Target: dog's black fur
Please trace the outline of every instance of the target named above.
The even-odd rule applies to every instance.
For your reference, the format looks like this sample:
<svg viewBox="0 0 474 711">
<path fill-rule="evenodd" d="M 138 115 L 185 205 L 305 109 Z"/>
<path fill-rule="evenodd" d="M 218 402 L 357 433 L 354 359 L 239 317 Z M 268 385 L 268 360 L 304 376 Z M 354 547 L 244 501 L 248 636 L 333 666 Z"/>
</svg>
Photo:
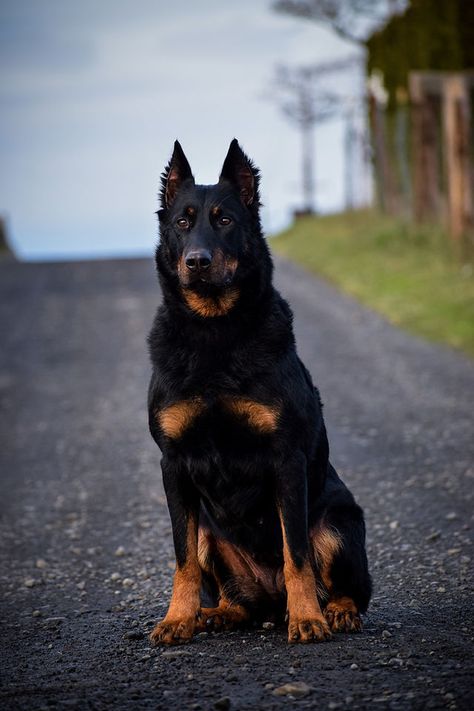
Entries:
<svg viewBox="0 0 474 711">
<path fill-rule="evenodd" d="M 353 631 L 360 629 L 360 614 L 367 610 L 371 589 L 365 550 L 365 529 L 362 511 L 328 460 L 328 444 L 319 394 L 296 352 L 290 307 L 272 285 L 272 262 L 259 219 L 259 172 L 233 139 L 217 185 L 196 185 L 186 158 L 178 142 L 162 178 L 159 244 L 155 258 L 163 295 L 149 339 L 153 371 L 149 391 L 149 421 L 151 434 L 163 453 L 162 470 L 172 525 L 177 565 L 172 598 L 167 615 L 151 634 L 154 642 L 175 643 L 189 640 L 195 631 L 207 625 L 227 628 L 255 620 L 282 619 L 287 609 L 289 642 L 319 640 L 330 636 L 330 630 Z M 209 607 L 203 607 L 205 596 L 214 598 Z"/>
</svg>

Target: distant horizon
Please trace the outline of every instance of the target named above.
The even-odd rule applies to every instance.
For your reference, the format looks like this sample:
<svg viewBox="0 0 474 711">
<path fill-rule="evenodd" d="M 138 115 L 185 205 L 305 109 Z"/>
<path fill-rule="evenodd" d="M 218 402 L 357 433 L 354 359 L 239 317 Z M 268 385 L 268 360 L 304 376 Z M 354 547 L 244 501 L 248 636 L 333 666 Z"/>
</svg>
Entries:
<svg viewBox="0 0 474 711">
<path fill-rule="evenodd" d="M 64 252 L 58 251 L 51 252 L 47 251 L 41 252 L 30 251 L 27 255 L 22 255 L 15 247 L 14 240 L 8 235 L 8 246 L 14 256 L 18 261 L 27 262 L 56 262 L 102 260 L 127 259 L 145 259 L 149 257 L 153 257 L 159 241 L 158 237 L 150 249 L 147 247 L 142 247 L 136 248 L 131 245 L 127 246 L 115 247 L 112 246 L 108 249 L 97 249 L 86 251 L 75 251 L 70 249 Z M 264 237 L 270 241 L 276 237 L 282 232 L 290 228 L 294 222 L 295 217 L 291 214 L 286 225 L 283 225 L 281 229 L 272 233 L 268 233 L 263 229 Z M 319 212 L 315 212 L 313 217 L 325 217 L 338 214 L 345 211 L 338 211 Z M 364 206 L 360 206 L 354 209 L 364 209 Z"/>
</svg>

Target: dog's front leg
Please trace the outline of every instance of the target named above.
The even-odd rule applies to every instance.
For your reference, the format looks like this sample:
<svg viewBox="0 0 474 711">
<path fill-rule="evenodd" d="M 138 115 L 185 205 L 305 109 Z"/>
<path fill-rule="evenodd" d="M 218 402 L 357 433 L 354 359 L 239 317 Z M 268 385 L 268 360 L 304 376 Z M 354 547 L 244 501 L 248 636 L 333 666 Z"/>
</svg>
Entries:
<svg viewBox="0 0 474 711">
<path fill-rule="evenodd" d="M 176 568 L 174 576 L 172 596 L 166 616 L 153 630 L 150 637 L 153 643 L 177 644 L 189 641 L 193 635 L 200 606 L 201 569 L 198 562 L 197 543 L 199 497 L 185 471 L 163 457 L 162 464 L 163 479 L 171 519 L 176 559 Z"/>
<path fill-rule="evenodd" d="M 290 643 L 300 642 L 323 641 L 331 636 L 330 630 L 321 610 L 317 596 L 316 581 L 311 560 L 308 530 L 308 514 L 306 464 L 306 459 L 303 454 L 296 454 L 278 467 L 278 508 L 282 530 L 283 544 L 284 576 L 287 595 L 288 639 Z"/>
</svg>

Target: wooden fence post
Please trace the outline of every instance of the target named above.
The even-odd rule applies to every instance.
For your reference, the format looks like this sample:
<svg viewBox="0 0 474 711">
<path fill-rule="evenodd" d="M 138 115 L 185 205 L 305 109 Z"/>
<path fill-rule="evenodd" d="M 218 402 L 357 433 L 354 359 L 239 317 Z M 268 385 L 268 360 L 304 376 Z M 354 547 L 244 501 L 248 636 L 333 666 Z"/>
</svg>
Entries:
<svg viewBox="0 0 474 711">
<path fill-rule="evenodd" d="M 472 172 L 471 164 L 469 83 L 461 74 L 450 74 L 443 78 L 443 119 L 445 155 L 449 231 L 454 240 L 459 241 L 462 237 L 473 225 Z"/>
<path fill-rule="evenodd" d="M 438 104 L 435 91 L 430 87 L 431 91 L 427 92 L 423 72 L 411 72 L 409 81 L 412 115 L 413 178 L 413 184 L 414 194 L 413 199 L 414 215 L 417 220 L 435 219 L 443 216 L 444 210 L 443 198 L 441 188 L 442 179 L 439 153 L 440 147 Z"/>
</svg>

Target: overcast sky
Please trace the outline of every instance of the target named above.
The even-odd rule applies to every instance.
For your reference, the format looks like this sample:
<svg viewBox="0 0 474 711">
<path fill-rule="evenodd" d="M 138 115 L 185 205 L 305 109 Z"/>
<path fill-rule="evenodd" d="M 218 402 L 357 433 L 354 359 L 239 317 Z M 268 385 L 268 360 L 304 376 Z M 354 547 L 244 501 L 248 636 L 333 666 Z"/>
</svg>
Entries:
<svg viewBox="0 0 474 711">
<path fill-rule="evenodd" d="M 355 49 L 316 24 L 272 12 L 270 0 L 202 1 L 127 0 L 2 0 L 0 4 L 0 59 L 3 77 L 0 86 L 0 213 L 7 217 L 10 236 L 20 255 L 28 259 L 151 253 L 157 238 L 155 212 L 159 175 L 170 155 L 174 138 L 180 139 L 198 182 L 216 182 L 230 140 L 235 136 L 262 170 L 265 229 L 271 233 L 286 225 L 293 208 L 301 205 L 300 148 L 299 135 L 266 96 L 276 63 L 293 64 L 324 61 L 354 54 Z M 336 121 L 316 129 L 317 206 L 325 212 L 343 207 L 342 124 Z"/>
</svg>

